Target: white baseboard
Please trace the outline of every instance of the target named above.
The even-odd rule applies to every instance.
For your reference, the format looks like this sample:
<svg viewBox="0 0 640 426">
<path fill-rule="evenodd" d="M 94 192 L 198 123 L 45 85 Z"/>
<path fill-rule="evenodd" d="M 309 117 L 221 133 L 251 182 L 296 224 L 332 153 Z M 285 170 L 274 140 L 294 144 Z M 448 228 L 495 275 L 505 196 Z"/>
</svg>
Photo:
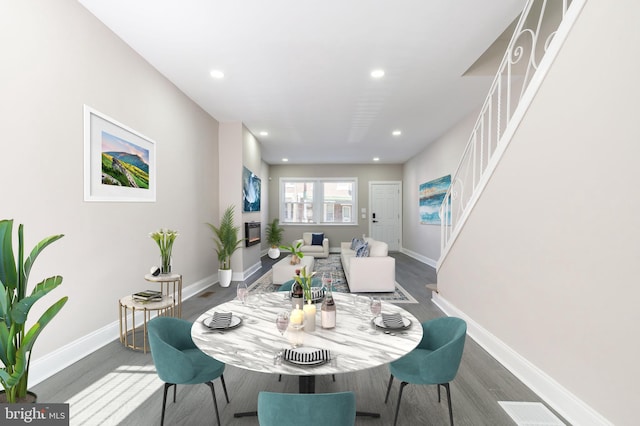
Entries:
<svg viewBox="0 0 640 426">
<path fill-rule="evenodd" d="M 512 349 L 494 335 L 474 321 L 444 298 L 438 293 L 432 292 L 432 301 L 444 312 L 449 316 L 455 316 L 464 319 L 467 323 L 467 334 L 505 367 L 568 421 L 575 425 L 587 426 L 591 425 L 595 426 L 612 425 L 610 422 L 540 369 Z"/>
<path fill-rule="evenodd" d="M 401 253 L 405 254 L 417 260 L 430 266 L 435 268 L 437 263 L 437 261 L 424 256 L 412 251 L 405 248 L 401 248 Z"/>
<path fill-rule="evenodd" d="M 251 266 L 246 270 L 238 274 L 234 273 L 232 279 L 235 281 L 243 281 L 258 271 L 262 268 L 262 264 L 260 260 L 258 262 Z"/>
<path fill-rule="evenodd" d="M 92 353 L 115 340 L 119 339 L 120 332 L 119 319 L 117 318 L 113 322 L 54 351 L 42 357 L 36 359 L 32 359 L 30 367 L 28 388 L 34 386 L 88 355 Z M 205 278 L 187 287 L 183 287 L 183 301 L 188 299 L 213 284 L 218 282 L 217 274 Z M 136 316 L 136 322 L 142 324 L 142 316 Z M 114 309 L 116 302 L 118 301 L 114 301 Z"/>
</svg>

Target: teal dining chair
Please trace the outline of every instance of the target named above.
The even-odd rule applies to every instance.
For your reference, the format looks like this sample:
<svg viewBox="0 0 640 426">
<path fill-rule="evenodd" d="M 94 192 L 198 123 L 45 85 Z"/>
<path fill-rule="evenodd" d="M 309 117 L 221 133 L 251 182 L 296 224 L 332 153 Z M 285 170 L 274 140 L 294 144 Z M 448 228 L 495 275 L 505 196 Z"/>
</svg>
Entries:
<svg viewBox="0 0 640 426">
<path fill-rule="evenodd" d="M 261 391 L 258 396 L 258 421 L 261 426 L 299 426 L 300 424 L 313 425 L 353 426 L 356 418 L 356 407 L 355 394 L 349 391 L 345 392 L 310 394 L 299 394 L 277 393 Z"/>
<path fill-rule="evenodd" d="M 437 385 L 439 403 L 441 399 L 440 386 L 444 387 L 447 393 L 450 424 L 454 425 L 452 410 L 450 387 L 449 383 L 455 378 L 461 361 L 465 340 L 467 326 L 464 320 L 454 317 L 444 317 L 431 320 L 423 323 L 423 338 L 416 348 L 398 360 L 391 362 L 389 366 L 391 374 L 385 399 L 387 404 L 394 377 L 401 381 L 395 415 L 394 426 L 397 422 L 403 390 L 407 384 Z"/>
<path fill-rule="evenodd" d="M 214 386 L 212 381 L 219 377 L 221 381 L 227 403 L 230 403 L 223 375 L 225 364 L 212 358 L 197 348 L 191 337 L 191 322 L 177 318 L 167 317 L 157 317 L 148 322 L 148 335 L 152 358 L 158 375 L 165 383 L 162 409 L 161 426 L 164 422 L 167 394 L 169 388 L 174 386 L 173 402 L 176 403 L 176 392 L 177 384 L 205 384 L 209 386 L 212 394 L 218 426 L 220 421 L 216 396 Z"/>
</svg>

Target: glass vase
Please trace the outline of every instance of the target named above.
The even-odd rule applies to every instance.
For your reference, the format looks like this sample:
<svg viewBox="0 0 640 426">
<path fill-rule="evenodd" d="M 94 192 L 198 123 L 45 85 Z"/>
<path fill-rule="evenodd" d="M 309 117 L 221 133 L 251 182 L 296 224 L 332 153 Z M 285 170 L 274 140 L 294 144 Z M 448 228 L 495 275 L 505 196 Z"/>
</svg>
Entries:
<svg viewBox="0 0 640 426">
<path fill-rule="evenodd" d="M 161 256 L 161 265 L 160 270 L 161 268 L 161 274 L 170 274 L 171 272 L 171 256 Z"/>
</svg>

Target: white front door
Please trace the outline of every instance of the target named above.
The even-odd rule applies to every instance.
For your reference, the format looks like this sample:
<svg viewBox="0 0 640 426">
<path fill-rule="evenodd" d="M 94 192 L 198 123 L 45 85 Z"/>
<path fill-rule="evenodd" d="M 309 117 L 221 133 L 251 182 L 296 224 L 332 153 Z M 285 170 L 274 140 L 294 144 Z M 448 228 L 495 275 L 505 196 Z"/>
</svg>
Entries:
<svg viewBox="0 0 640 426">
<path fill-rule="evenodd" d="M 369 234 L 373 239 L 387 242 L 389 251 L 398 251 L 400 248 L 401 224 L 401 182 L 370 182 L 369 189 L 369 196 L 370 202 L 368 218 L 370 223 L 369 230 Z"/>
</svg>

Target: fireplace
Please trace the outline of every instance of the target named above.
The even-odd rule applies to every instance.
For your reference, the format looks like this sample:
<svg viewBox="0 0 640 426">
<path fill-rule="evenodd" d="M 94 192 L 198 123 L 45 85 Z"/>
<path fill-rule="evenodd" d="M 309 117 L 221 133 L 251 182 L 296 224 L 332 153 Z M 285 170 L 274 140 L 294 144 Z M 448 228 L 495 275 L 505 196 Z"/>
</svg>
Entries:
<svg viewBox="0 0 640 426">
<path fill-rule="evenodd" d="M 246 247 L 249 247 L 261 243 L 261 222 L 245 222 L 245 229 Z"/>
</svg>

